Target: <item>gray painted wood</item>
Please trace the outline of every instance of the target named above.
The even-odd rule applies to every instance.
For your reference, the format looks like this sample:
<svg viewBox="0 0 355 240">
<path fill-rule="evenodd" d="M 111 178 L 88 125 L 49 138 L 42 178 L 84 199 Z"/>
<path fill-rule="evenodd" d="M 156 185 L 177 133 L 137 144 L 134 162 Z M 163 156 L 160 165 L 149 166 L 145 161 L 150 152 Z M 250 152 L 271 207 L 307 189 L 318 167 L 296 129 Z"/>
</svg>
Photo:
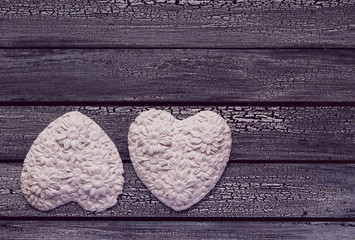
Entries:
<svg viewBox="0 0 355 240">
<path fill-rule="evenodd" d="M 0 238 L 13 239 L 96 239 L 100 238 L 153 239 L 167 238 L 174 239 L 212 238 L 247 239 L 350 239 L 354 237 L 354 224 L 346 221 L 355 219 L 354 164 L 344 164 L 355 160 L 354 70 L 355 48 L 355 1 L 279 0 L 268 1 L 152 0 L 89 1 L 83 0 L 55 1 L 6 0 L 0 2 L 0 48 L 15 48 L 0 51 L 0 101 L 2 105 L 30 105 L 0 107 L 0 232 Z M 216 111 L 226 119 L 232 128 L 234 143 L 230 163 L 220 182 L 204 200 L 190 209 L 179 213 L 170 210 L 153 197 L 136 176 L 128 158 L 126 139 L 128 126 L 145 107 L 106 106 L 112 101 L 120 105 L 158 105 L 164 102 L 177 107 L 161 107 L 181 119 L 204 109 Z M 89 213 L 72 203 L 44 214 L 31 208 L 21 195 L 19 178 L 21 171 L 21 162 L 38 133 L 54 119 L 70 110 L 79 110 L 99 123 L 114 141 L 125 161 L 125 191 L 119 198 L 118 205 L 100 214 Z M 212 217 L 249 217 L 259 221 L 261 217 L 277 218 L 280 222 L 224 222 L 210 221 Z M 29 106 L 34 103 L 69 104 L 66 101 L 107 105 L 102 107 L 74 106 Z M 249 102 L 270 102 L 263 107 L 235 107 L 229 106 L 207 107 L 203 105 L 243 105 Z M 326 102 L 344 107 L 312 107 Z M 307 217 L 326 218 L 331 222 L 317 222 Z M 157 216 L 181 221 L 154 221 Z M 89 221 L 73 221 L 71 217 L 88 217 Z M 290 107 L 296 102 L 303 102 L 305 107 Z M 275 160 L 282 163 L 265 164 L 264 160 Z M 288 217 L 312 222 L 293 222 Z M 342 50 L 320 50 L 324 48 L 345 48 Z M 47 217 L 41 221 L 31 221 L 37 217 Z M 200 106 L 181 107 L 193 103 Z M 300 48 L 276 50 L 270 48 Z M 309 161 L 313 164 L 299 163 Z M 324 163 L 331 160 L 334 164 Z"/>
<path fill-rule="evenodd" d="M 254 1 L 244 0 L 213 1 L 207 0 L 178 0 L 159 1 L 151 0 L 89 1 L 83 0 L 53 1 L 12 0 L 0 2 L 0 47 L 170 47 L 178 48 L 184 47 L 229 48 L 312 47 L 324 48 L 341 47 L 355 47 L 354 37 L 355 5 L 353 0 L 340 1 L 334 0 L 321 1 L 313 0 Z"/>
<path fill-rule="evenodd" d="M 133 167 L 130 163 L 124 163 L 125 181 L 123 194 L 118 197 L 118 204 L 112 208 L 102 213 L 89 213 L 74 203 L 70 203 L 47 212 L 41 212 L 34 209 L 28 204 L 21 194 L 20 185 L 21 163 L 1 163 L 0 174 L 0 217 L 121 217 L 167 217 L 171 218 L 178 217 L 251 217 L 255 218 L 266 217 L 284 217 L 305 218 L 309 217 L 328 218 L 355 218 L 355 164 L 273 164 L 229 163 L 221 179 L 213 190 L 202 201 L 185 211 L 177 212 L 170 209 L 156 199 L 136 176 Z"/>
<path fill-rule="evenodd" d="M 152 107 L 165 110 L 171 113 L 178 119 L 183 119 L 193 115 L 202 110 L 211 110 L 221 115 L 231 127 L 233 140 L 231 155 L 230 159 L 237 161 L 271 160 L 284 161 L 337 161 L 342 160 L 353 161 L 355 154 L 355 107 L 269 107 L 247 106 L 223 106 L 217 107 L 191 106 L 185 107 L 174 106 L 170 107 Z M 141 112 L 149 109 L 149 107 L 107 106 L 92 107 L 88 106 L 1 106 L 0 111 L 0 159 L 8 161 L 24 159 L 30 147 L 40 132 L 58 117 L 67 112 L 77 110 L 88 116 L 98 123 L 114 142 L 123 159 L 129 160 L 127 141 L 128 127 Z"/>
<path fill-rule="evenodd" d="M 237 50 L 145 49 L 118 50 L 108 49 L 86 50 L 69 49 L 65 50 L 57 49 L 52 50 L 30 49 L 28 50 L 0 50 L 0 101 L 7 102 L 15 102 L 38 101 L 42 102 L 61 101 L 124 101 L 133 103 L 138 102 L 175 102 L 179 104 L 186 102 L 212 103 L 217 102 L 227 103 L 234 102 L 279 102 L 349 102 L 355 100 L 355 50 Z"/>
<path fill-rule="evenodd" d="M 27 240 L 43 238 L 49 240 L 59 239 L 64 240 L 75 240 L 79 239 L 96 240 L 99 238 L 110 239 L 174 239 L 178 240 L 182 239 L 186 240 L 193 239 L 237 239 L 241 240 L 260 239 L 272 239 L 289 240 L 306 239 L 312 240 L 317 239 L 352 239 L 355 234 L 355 225 L 351 222 L 209 222 L 180 221 L 182 222 L 127 221 L 72 221 L 68 222 L 58 221 L 0 221 L 0 231 L 6 239 L 22 240 Z"/>
</svg>

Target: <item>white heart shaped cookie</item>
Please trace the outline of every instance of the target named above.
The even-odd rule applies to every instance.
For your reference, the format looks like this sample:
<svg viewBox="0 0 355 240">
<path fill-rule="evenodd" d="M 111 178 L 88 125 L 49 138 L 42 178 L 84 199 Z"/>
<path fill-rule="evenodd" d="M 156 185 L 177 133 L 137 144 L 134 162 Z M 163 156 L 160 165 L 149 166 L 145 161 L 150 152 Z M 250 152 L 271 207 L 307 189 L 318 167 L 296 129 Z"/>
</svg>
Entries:
<svg viewBox="0 0 355 240">
<path fill-rule="evenodd" d="M 21 176 L 21 184 L 22 192 L 27 201 L 34 207 L 42 211 L 46 211 L 52 209 L 69 202 L 76 202 L 86 210 L 99 212 L 103 211 L 117 203 L 117 197 L 122 191 L 124 181 L 123 176 L 123 167 L 121 159 L 117 150 L 114 144 L 106 134 L 96 123 L 86 116 L 78 112 L 69 112 L 57 119 L 41 132 L 31 147 L 25 159 Z"/>
<path fill-rule="evenodd" d="M 128 141 L 131 160 L 138 176 L 155 197 L 168 206 L 177 211 L 185 210 L 200 201 L 213 188 L 220 178 L 226 166 L 229 159 L 232 140 L 231 139 L 231 132 L 229 127 L 222 117 L 215 113 L 210 111 L 204 111 L 186 119 L 182 120 L 177 120 L 170 114 L 164 111 L 158 110 L 150 110 L 140 114 L 129 128 Z"/>
</svg>

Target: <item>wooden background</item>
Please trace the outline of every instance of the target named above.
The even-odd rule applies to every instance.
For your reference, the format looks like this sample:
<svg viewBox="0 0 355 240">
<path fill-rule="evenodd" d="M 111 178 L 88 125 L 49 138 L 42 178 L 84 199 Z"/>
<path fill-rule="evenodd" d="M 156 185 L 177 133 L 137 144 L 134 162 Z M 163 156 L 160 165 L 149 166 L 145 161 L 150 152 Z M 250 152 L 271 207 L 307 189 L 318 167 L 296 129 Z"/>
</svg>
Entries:
<svg viewBox="0 0 355 240">
<path fill-rule="evenodd" d="M 355 239 L 355 0 L 272 0 L 268 1 L 244 0 L 47 0 L 0 0 L 0 239 L 196 239 Z M 219 183 L 202 201 L 186 211 L 174 212 L 154 198 L 137 177 L 130 162 L 126 139 L 129 125 L 139 113 L 152 107 L 163 109 L 182 119 L 204 110 L 212 110 L 224 117 L 232 129 L 233 143 L 230 161 Z M 124 162 L 125 176 L 124 194 L 120 195 L 116 206 L 102 213 L 88 213 L 73 202 L 48 212 L 34 210 L 22 196 L 19 182 L 23 160 L 36 136 L 52 121 L 70 110 L 78 110 L 90 117 L 104 129 L 116 145 Z"/>
</svg>

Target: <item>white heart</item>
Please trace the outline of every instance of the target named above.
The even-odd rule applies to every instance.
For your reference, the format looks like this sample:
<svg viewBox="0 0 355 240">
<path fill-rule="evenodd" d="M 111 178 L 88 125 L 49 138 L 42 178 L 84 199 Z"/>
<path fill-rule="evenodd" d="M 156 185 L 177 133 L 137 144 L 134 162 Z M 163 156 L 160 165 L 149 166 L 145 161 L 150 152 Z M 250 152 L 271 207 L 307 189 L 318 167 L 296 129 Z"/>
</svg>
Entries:
<svg viewBox="0 0 355 240">
<path fill-rule="evenodd" d="M 106 134 L 96 123 L 86 116 L 78 112 L 69 112 L 57 119 L 41 132 L 31 147 L 25 159 L 21 176 L 21 186 L 23 194 L 26 199 L 31 205 L 39 210 L 44 211 L 52 209 L 69 202 L 76 202 L 86 210 L 99 212 L 103 211 L 117 203 L 117 197 L 122 191 L 124 181 L 123 176 L 123 167 L 121 159 L 117 150 L 114 144 Z"/>
<path fill-rule="evenodd" d="M 150 110 L 140 114 L 129 128 L 128 141 L 131 160 L 138 176 L 155 197 L 168 206 L 177 211 L 185 210 L 200 201 L 213 188 L 220 178 L 226 166 L 229 159 L 232 140 L 231 139 L 231 132 L 229 127 L 222 117 L 215 113 L 210 111 L 204 111 L 186 119 L 182 120 L 177 120 L 170 114 L 164 111 L 158 110 Z"/>
</svg>

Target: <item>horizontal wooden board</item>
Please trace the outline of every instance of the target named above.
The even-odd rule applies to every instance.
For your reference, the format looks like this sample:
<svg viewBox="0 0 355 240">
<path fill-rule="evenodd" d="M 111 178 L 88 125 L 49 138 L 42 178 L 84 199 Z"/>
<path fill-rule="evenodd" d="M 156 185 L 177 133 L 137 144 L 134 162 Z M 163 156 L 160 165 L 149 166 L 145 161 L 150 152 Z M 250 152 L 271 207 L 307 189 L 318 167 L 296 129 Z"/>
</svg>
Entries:
<svg viewBox="0 0 355 240">
<path fill-rule="evenodd" d="M 149 102 L 174 102 L 178 105 L 184 102 L 212 103 L 265 102 L 355 102 L 355 50 L 307 50 L 303 49 L 295 50 L 220 50 L 162 49 L 138 49 L 122 50 L 104 49 L 98 50 L 62 49 L 46 50 L 40 49 L 22 50 L 0 50 L 0 102 L 24 102 L 28 101 L 43 102 L 69 101 L 74 102 L 90 101 L 99 102 L 110 101 L 135 103 L 142 102 L 149 104 Z"/>
<path fill-rule="evenodd" d="M 91 213 L 84 210 L 77 204 L 71 203 L 47 212 L 41 212 L 34 209 L 28 204 L 21 194 L 20 185 L 21 163 L 0 163 L 0 217 L 112 217 L 116 218 L 133 217 L 148 217 L 153 219 L 157 217 L 179 218 L 186 217 L 228 217 L 232 218 L 245 217 L 251 218 L 270 217 L 282 218 L 286 217 L 299 218 L 315 217 L 320 218 L 328 218 L 332 217 L 353 219 L 355 215 L 355 164 L 265 164 L 229 163 L 221 179 L 216 186 L 202 201 L 185 211 L 176 212 L 167 207 L 155 198 L 137 177 L 131 164 L 124 162 L 125 180 L 123 193 L 118 198 L 118 204 L 102 213 Z"/>
<path fill-rule="evenodd" d="M 193 115 L 202 110 L 210 110 L 219 114 L 227 121 L 232 131 L 233 144 L 230 159 L 237 161 L 255 160 L 260 161 L 266 160 L 287 161 L 355 161 L 355 107 L 269 107 L 247 106 L 231 106 L 211 107 L 195 106 L 181 107 L 173 106 L 171 107 L 152 107 L 159 109 L 166 110 L 179 119 L 183 119 Z M 99 106 L 95 107 L 85 106 L 1 106 L 0 111 L 0 159 L 8 161 L 15 160 L 23 160 L 36 137 L 51 122 L 66 112 L 77 110 L 88 116 L 98 123 L 114 142 L 123 159 L 129 160 L 127 141 L 128 129 L 130 125 L 141 112 L 149 109 L 149 107 L 109 106 Z"/>
<path fill-rule="evenodd" d="M 98 238 L 111 239 L 175 239 L 179 240 L 200 239 L 237 239 L 242 240 L 259 239 L 281 239 L 279 240 L 296 239 L 310 240 L 317 239 L 352 239 L 355 234 L 355 225 L 351 222 L 209 222 L 195 222 L 187 221 L 177 222 L 173 221 L 165 222 L 143 221 L 73 221 L 67 222 L 59 221 L 0 221 L 0 231 L 5 239 L 24 240 L 38 239 L 41 238 L 49 240 L 60 239 L 76 239 L 97 240 Z"/>
<path fill-rule="evenodd" d="M 340 1 L 332 0 L 323 1 L 305 0 L 301 1 L 287 0 L 256 1 L 240 0 L 215 1 L 205 0 L 129 0 L 112 1 L 108 0 L 94 1 L 79 0 L 59 1 L 6 0 L 0 2 L 0 47 L 129 47 L 155 47 L 194 48 L 198 47 L 213 48 L 275 48 L 285 47 L 289 48 L 308 47 L 326 48 L 341 47 L 355 47 L 355 24 L 355 0 Z"/>
</svg>

